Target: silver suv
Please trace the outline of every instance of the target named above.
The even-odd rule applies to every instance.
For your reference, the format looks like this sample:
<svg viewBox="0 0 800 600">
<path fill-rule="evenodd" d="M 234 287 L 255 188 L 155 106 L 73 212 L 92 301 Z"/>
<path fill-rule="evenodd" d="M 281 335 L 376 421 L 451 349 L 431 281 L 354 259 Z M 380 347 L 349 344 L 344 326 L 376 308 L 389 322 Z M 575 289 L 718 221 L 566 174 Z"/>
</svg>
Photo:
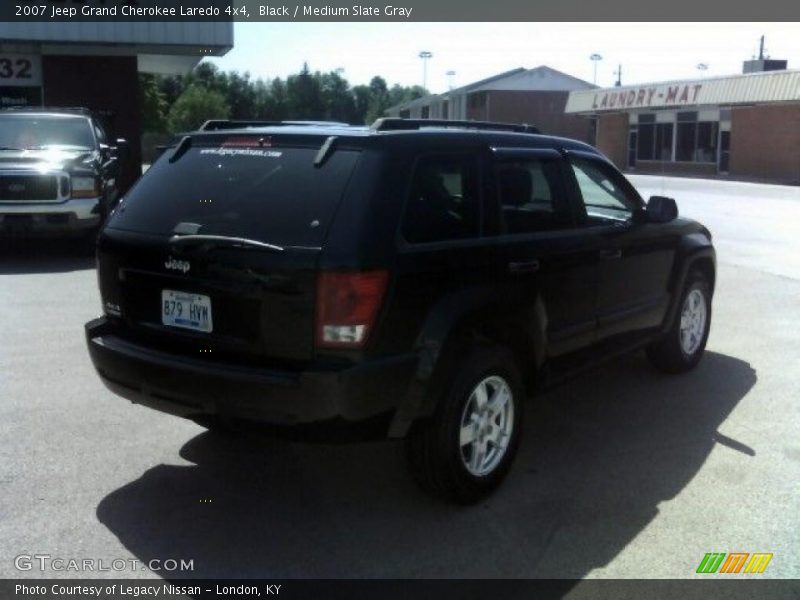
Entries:
<svg viewBox="0 0 800 600">
<path fill-rule="evenodd" d="M 110 145 L 104 128 L 87 109 L 38 109 L 7 109 L 0 111 L 0 235 L 57 234 L 94 234 L 118 200 L 117 178 L 121 163 L 127 155 L 127 142 L 121 138 Z"/>
</svg>

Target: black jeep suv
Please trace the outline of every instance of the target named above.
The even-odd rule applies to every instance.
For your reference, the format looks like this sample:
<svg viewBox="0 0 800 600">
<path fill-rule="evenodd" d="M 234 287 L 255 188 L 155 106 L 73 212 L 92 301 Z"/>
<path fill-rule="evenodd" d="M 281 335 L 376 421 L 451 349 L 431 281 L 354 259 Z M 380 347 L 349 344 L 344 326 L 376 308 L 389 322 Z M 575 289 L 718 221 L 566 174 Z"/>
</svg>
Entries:
<svg viewBox="0 0 800 600">
<path fill-rule="evenodd" d="M 519 444 L 523 402 L 533 391 L 618 353 L 644 347 L 655 366 L 667 372 L 684 372 L 699 363 L 708 336 L 715 279 L 715 255 L 708 229 L 678 215 L 674 200 L 655 196 L 647 203 L 608 160 L 587 144 L 533 133 L 532 128 L 488 123 L 383 119 L 370 128 L 294 124 L 194 132 L 166 151 L 121 202 L 98 238 L 98 266 L 104 316 L 85 325 L 91 359 L 107 387 L 127 399 L 213 427 L 256 423 L 298 431 L 377 432 L 384 437 L 405 437 L 410 468 L 424 489 L 457 502 L 473 502 L 497 486 L 508 470 Z"/>
<path fill-rule="evenodd" d="M 117 180 L 120 164 L 127 154 L 127 142 L 122 139 L 111 142 L 99 118 L 86 109 L 48 108 L 0 109 L 0 234 L 94 234 L 118 199 Z"/>
</svg>

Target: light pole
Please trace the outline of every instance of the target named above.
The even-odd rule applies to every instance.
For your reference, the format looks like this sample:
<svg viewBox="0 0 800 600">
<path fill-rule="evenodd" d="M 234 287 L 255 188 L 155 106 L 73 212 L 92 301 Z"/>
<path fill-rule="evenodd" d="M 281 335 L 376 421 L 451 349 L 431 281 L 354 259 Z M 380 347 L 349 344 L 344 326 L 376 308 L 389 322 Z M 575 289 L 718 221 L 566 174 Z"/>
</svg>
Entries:
<svg viewBox="0 0 800 600">
<path fill-rule="evenodd" d="M 446 74 L 448 78 L 448 86 L 451 91 L 454 87 L 454 78 L 456 74 L 456 71 L 452 70 L 447 70 Z"/>
<path fill-rule="evenodd" d="M 709 66 L 708 64 L 704 63 L 698 63 L 695 68 L 703 74 L 708 70 Z"/>
<path fill-rule="evenodd" d="M 589 58 L 593 63 L 594 68 L 593 83 L 595 86 L 597 82 L 597 65 L 599 61 L 603 58 L 600 54 L 596 53 L 592 53 Z"/>
<path fill-rule="evenodd" d="M 429 51 L 421 51 L 418 55 L 421 60 L 422 58 L 423 66 L 423 88 L 427 90 L 427 60 L 433 57 L 433 53 Z"/>
</svg>

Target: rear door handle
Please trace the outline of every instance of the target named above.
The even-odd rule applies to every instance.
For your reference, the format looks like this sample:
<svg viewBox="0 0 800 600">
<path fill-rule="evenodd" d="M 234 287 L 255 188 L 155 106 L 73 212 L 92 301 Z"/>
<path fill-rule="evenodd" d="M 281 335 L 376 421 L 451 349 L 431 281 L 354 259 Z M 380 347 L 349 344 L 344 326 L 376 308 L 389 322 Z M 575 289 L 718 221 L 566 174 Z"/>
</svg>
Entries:
<svg viewBox="0 0 800 600">
<path fill-rule="evenodd" d="M 512 273 L 529 273 L 534 272 L 538 270 L 540 266 L 540 262 L 537 260 L 533 260 L 529 261 L 509 262 L 508 265 L 508 270 Z"/>
<path fill-rule="evenodd" d="M 608 260 L 617 259 L 621 258 L 622 254 L 621 249 L 605 249 L 600 251 L 600 257 Z"/>
</svg>

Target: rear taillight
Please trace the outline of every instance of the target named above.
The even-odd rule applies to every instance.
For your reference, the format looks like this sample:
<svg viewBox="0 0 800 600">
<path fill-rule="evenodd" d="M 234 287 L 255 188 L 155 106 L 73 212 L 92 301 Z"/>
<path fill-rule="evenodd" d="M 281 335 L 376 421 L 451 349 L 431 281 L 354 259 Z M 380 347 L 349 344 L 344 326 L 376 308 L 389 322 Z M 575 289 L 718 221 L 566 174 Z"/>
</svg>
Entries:
<svg viewBox="0 0 800 600">
<path fill-rule="evenodd" d="M 387 286 L 388 272 L 380 271 L 348 272 L 324 272 L 319 275 L 317 285 L 316 318 L 316 343 L 318 347 L 335 348 L 360 348 L 365 344 L 375 324 Z"/>
</svg>

